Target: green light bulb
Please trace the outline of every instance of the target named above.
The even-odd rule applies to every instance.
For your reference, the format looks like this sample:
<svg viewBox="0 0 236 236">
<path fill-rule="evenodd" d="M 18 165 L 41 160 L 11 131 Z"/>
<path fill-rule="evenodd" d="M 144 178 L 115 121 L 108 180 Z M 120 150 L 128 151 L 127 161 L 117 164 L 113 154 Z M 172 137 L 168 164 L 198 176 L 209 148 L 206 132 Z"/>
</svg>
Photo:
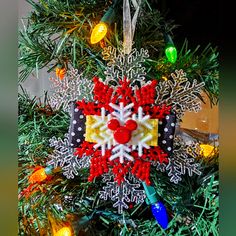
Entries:
<svg viewBox="0 0 236 236">
<path fill-rule="evenodd" d="M 166 47 L 165 52 L 167 58 L 169 62 L 174 63 L 176 62 L 177 58 L 177 52 L 176 48 L 172 45 L 170 45 Z"/>
</svg>

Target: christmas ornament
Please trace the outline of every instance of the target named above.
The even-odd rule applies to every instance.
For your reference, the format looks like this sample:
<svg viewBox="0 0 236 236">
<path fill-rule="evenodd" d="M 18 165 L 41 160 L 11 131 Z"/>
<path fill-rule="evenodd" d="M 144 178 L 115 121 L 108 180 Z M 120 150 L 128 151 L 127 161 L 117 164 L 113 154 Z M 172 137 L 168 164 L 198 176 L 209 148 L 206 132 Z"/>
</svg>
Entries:
<svg viewBox="0 0 236 236">
<path fill-rule="evenodd" d="M 65 101 L 71 108 L 71 123 L 69 131 L 64 141 L 52 137 L 51 146 L 56 148 L 50 157 L 49 164 L 62 168 L 63 174 L 68 178 L 73 178 L 81 168 L 90 168 L 88 181 L 94 181 L 98 176 L 111 175 L 112 180 L 108 181 L 104 191 L 100 196 L 104 200 L 110 199 L 115 201 L 114 192 L 118 197 L 118 203 L 113 205 L 121 212 L 128 207 L 124 201 L 127 197 L 125 193 L 132 194 L 127 190 L 131 183 L 127 176 L 131 175 L 137 179 L 138 183 L 145 182 L 148 186 L 151 182 L 150 177 L 150 167 L 155 166 L 157 171 L 167 172 L 171 182 L 177 183 L 182 180 L 181 175 L 201 174 L 198 163 L 194 163 L 195 152 L 188 152 L 191 148 L 182 141 L 180 137 L 174 134 L 176 128 L 185 110 L 197 112 L 200 108 L 198 101 L 198 96 L 204 84 L 194 80 L 191 84 L 182 70 L 176 70 L 168 81 L 145 81 L 145 67 L 140 71 L 142 63 L 148 56 L 148 52 L 142 49 L 138 52 L 135 48 L 129 55 L 123 53 L 117 54 L 115 49 L 105 47 L 103 55 L 108 61 L 108 66 L 106 70 L 106 79 L 103 83 L 99 78 L 94 77 L 87 99 L 77 100 L 69 103 Z M 133 79 L 129 80 L 126 76 L 122 79 L 112 79 L 110 75 L 128 75 Z M 138 74 L 130 73 L 129 66 Z M 109 56 L 118 55 L 111 61 Z M 135 203 L 142 203 L 141 199 Z M 125 65 L 124 61 L 130 62 Z M 111 83 L 118 80 L 118 83 Z"/>
<path fill-rule="evenodd" d="M 73 83 L 66 78 L 66 90 L 62 84 L 55 85 L 62 94 L 55 102 L 56 108 L 63 106 L 66 111 L 71 106 L 71 123 L 68 134 L 64 141 L 53 137 L 50 145 L 56 148 L 48 164 L 52 164 L 56 167 L 60 166 L 67 178 L 72 178 L 77 175 L 80 168 L 89 167 L 89 174 L 88 181 L 98 181 L 100 176 L 105 184 L 100 194 L 100 199 L 115 201 L 113 205 L 121 213 L 128 208 L 129 201 L 140 205 L 144 200 L 145 196 L 150 194 L 139 188 L 142 182 L 148 187 L 151 183 L 150 174 L 151 166 L 155 166 L 157 171 L 167 172 L 171 182 L 177 183 L 182 180 L 181 175 L 201 174 L 198 163 L 194 163 L 195 151 L 182 141 L 180 136 L 175 135 L 175 127 L 178 126 L 185 111 L 193 111 L 197 112 L 200 108 L 199 96 L 205 83 L 199 83 L 194 79 L 191 83 L 182 70 L 176 70 L 168 80 L 157 82 L 157 80 L 147 80 L 143 63 L 149 56 L 147 50 L 132 49 L 132 41 L 140 5 L 136 1 L 132 1 L 136 11 L 132 21 L 131 18 L 129 1 L 123 0 L 123 9 L 124 40 L 122 49 L 109 47 L 103 49 L 103 59 L 108 62 L 104 73 L 106 77 L 102 82 L 98 77 L 94 77 L 93 81 L 87 82 L 90 86 L 88 93 L 81 97 L 81 89 L 85 87 L 83 83 L 77 82 Z M 167 227 L 168 221 L 164 206 L 156 198 L 152 202 L 152 211 L 157 221 L 163 228 Z M 68 92 L 67 88 L 74 92 L 70 98 L 62 102 Z"/>
<path fill-rule="evenodd" d="M 105 84 L 96 77 L 94 79 L 94 102 L 77 101 L 77 109 L 83 112 L 83 116 L 86 116 L 85 141 L 80 143 L 80 147 L 76 148 L 75 155 L 81 156 L 84 150 L 92 156 L 91 161 L 89 181 L 93 181 L 94 178 L 108 172 L 111 167 L 116 179 L 120 184 L 124 180 L 125 174 L 129 171 L 141 180 L 145 181 L 149 184 L 149 172 L 151 161 L 156 161 L 160 160 L 162 162 L 166 160 L 167 154 L 157 145 L 158 137 L 158 122 L 164 120 L 167 114 L 170 114 L 170 108 L 164 105 L 160 106 L 153 104 L 155 95 L 155 88 L 156 80 L 140 88 L 135 89 L 130 86 L 130 82 L 125 78 L 120 81 L 120 86 L 114 89 Z M 123 169 L 123 175 L 120 171 L 116 174 L 116 167 Z M 98 169 L 101 164 L 102 168 Z"/>
<path fill-rule="evenodd" d="M 147 186 L 145 182 L 143 182 L 143 187 L 144 187 L 147 198 L 146 201 L 150 206 L 151 204 L 151 209 L 152 213 L 156 220 L 159 225 L 164 229 L 166 229 L 168 225 L 168 218 L 165 206 L 164 205 L 161 201 L 158 201 L 156 192 L 154 187 L 150 186 Z"/>
</svg>

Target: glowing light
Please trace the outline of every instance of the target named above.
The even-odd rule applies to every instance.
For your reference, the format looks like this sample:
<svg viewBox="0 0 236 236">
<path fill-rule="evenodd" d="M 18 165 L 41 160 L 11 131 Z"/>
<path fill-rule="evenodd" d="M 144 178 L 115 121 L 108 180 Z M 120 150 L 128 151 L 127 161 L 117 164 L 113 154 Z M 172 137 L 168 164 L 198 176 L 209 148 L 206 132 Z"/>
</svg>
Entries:
<svg viewBox="0 0 236 236">
<path fill-rule="evenodd" d="M 91 35 L 91 44 L 95 44 L 102 40 L 105 36 L 107 32 L 108 28 L 106 23 L 102 22 L 99 22 L 94 28 Z"/>
<path fill-rule="evenodd" d="M 200 144 L 200 149 L 201 147 L 200 154 L 204 156 L 204 157 L 208 157 L 214 155 L 215 153 L 214 148 L 215 150 L 214 146 L 206 144 Z"/>
<path fill-rule="evenodd" d="M 47 177 L 47 175 L 45 171 L 45 168 L 41 168 L 32 173 L 30 177 L 29 178 L 29 182 L 32 183 L 38 183 L 44 181 Z"/>
<path fill-rule="evenodd" d="M 57 66 L 56 71 L 56 75 L 60 80 L 64 80 L 62 79 L 64 78 L 66 73 L 66 69 L 64 68 L 58 68 Z"/>
<path fill-rule="evenodd" d="M 170 45 L 166 47 L 165 52 L 167 58 L 169 62 L 174 63 L 176 62 L 177 58 L 177 52 L 176 48 L 172 45 Z"/>
<path fill-rule="evenodd" d="M 156 220 L 159 225 L 164 229 L 166 229 L 168 226 L 168 218 L 167 214 L 166 209 L 162 202 L 158 201 L 156 204 L 152 204 L 151 207 L 152 213 Z"/>
<path fill-rule="evenodd" d="M 71 236 L 72 234 L 71 229 L 68 227 L 64 227 L 62 228 L 58 231 L 56 232 L 55 236 Z"/>
<path fill-rule="evenodd" d="M 156 191 L 154 187 L 150 185 L 148 185 L 144 182 L 142 182 L 147 197 L 146 202 L 151 205 L 151 209 L 152 213 L 156 220 L 159 225 L 164 229 L 166 229 L 168 226 L 168 217 L 166 209 L 163 203 L 157 199 L 157 195 Z"/>
</svg>

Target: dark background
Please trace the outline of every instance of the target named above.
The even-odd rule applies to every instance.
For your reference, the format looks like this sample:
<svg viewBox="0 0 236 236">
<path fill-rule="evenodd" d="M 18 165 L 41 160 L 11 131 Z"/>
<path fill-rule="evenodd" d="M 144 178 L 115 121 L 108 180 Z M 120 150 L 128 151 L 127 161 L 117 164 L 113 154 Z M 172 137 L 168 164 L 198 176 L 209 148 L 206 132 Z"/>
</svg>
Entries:
<svg viewBox="0 0 236 236">
<path fill-rule="evenodd" d="M 173 20 L 176 25 L 180 25 L 173 32 L 174 38 L 174 42 L 178 44 L 183 42 L 186 37 L 189 43 L 189 48 L 195 47 L 198 45 L 205 46 L 210 43 L 214 46 L 219 47 L 220 40 L 219 39 L 219 30 L 220 26 L 219 15 L 219 4 L 218 0 L 155 0 L 151 0 L 151 5 L 161 11 L 161 13 L 166 13 L 166 19 Z"/>
</svg>

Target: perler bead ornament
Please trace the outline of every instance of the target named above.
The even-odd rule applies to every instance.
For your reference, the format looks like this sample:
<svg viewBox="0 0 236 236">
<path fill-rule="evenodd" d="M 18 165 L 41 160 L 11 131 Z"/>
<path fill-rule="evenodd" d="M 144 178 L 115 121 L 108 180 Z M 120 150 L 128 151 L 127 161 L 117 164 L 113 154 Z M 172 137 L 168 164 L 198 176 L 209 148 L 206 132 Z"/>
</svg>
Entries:
<svg viewBox="0 0 236 236">
<path fill-rule="evenodd" d="M 79 124 L 70 131 L 71 141 L 76 135 L 76 143 L 71 143 L 72 146 L 76 145 L 77 147 L 74 154 L 82 158 L 84 153 L 84 146 L 87 147 L 85 151 L 90 153 L 91 157 L 90 174 L 88 180 L 92 181 L 97 177 L 109 172 L 111 170 L 118 184 L 122 183 L 127 173 L 131 173 L 140 180 L 150 184 L 150 167 L 153 162 L 168 163 L 168 153 L 163 150 L 158 143 L 158 131 L 159 123 L 166 122 L 166 116 L 170 114 L 171 106 L 161 105 L 155 104 L 157 81 L 153 80 L 140 88 L 130 86 L 130 81 L 126 78 L 119 81 L 119 86 L 112 88 L 99 80 L 96 76 L 94 79 L 94 102 L 76 101 L 77 106 L 74 111 L 78 114 L 73 116 L 71 124 Z M 78 138 L 82 133 L 84 138 Z M 74 119 L 76 115 L 77 119 Z"/>
<path fill-rule="evenodd" d="M 182 179 L 182 175 L 186 174 L 190 176 L 194 174 L 200 175 L 199 164 L 195 160 L 197 155 L 194 144 L 186 144 L 175 130 L 180 123 L 185 110 L 197 112 L 201 109 L 199 98 L 205 83 L 199 83 L 195 80 L 189 80 L 183 70 L 177 70 L 171 74 L 167 81 L 147 80 L 145 69 L 142 64 L 149 55 L 147 50 L 133 49 L 129 55 L 108 46 L 103 52 L 103 59 L 107 61 L 107 66 L 104 72 L 106 77 L 103 83 L 97 76 L 92 80 L 86 78 L 75 69 L 68 70 L 64 80 L 55 80 L 51 78 L 55 91 L 50 102 L 54 109 L 63 108 L 71 117 L 70 128 L 64 139 L 54 137 L 50 139 L 50 146 L 54 148 L 53 153 L 49 155 L 49 160 L 47 164 L 55 168 L 59 167 L 66 178 L 73 178 L 81 173 L 81 169 L 89 170 L 88 181 L 101 181 L 105 184 L 99 192 L 100 199 L 114 201 L 113 205 L 121 214 L 124 209 L 129 209 L 130 202 L 138 204 L 144 202 L 146 195 L 140 183 L 151 184 L 150 173 L 154 174 L 159 171 L 166 172 L 171 182 L 178 184 Z"/>
</svg>

